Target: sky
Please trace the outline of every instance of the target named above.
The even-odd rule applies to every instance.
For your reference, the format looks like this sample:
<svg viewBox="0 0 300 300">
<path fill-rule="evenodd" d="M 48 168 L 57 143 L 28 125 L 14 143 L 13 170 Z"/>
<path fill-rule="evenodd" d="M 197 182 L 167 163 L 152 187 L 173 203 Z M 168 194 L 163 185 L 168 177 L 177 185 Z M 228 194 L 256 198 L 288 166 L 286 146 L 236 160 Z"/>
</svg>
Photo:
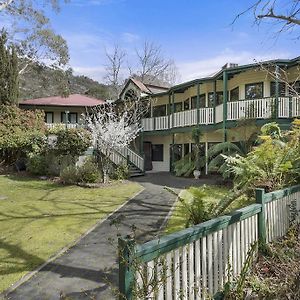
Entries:
<svg viewBox="0 0 300 300">
<path fill-rule="evenodd" d="M 230 62 L 244 64 L 267 59 L 299 57 L 300 41 L 295 38 L 295 33 L 283 33 L 279 36 L 274 34 L 275 27 L 273 23 L 267 22 L 258 26 L 254 24 L 253 15 L 249 13 L 241 17 L 232 26 L 232 22 L 237 14 L 250 6 L 253 1 L 245 0 L 241 1 L 235 0 L 128 0 L 71 0 L 68 4 L 63 4 L 59 14 L 48 11 L 54 29 L 66 39 L 70 50 L 70 64 L 76 74 L 83 74 L 101 82 L 104 81 L 106 59 L 105 51 L 110 52 L 115 44 L 120 45 L 127 53 L 126 65 L 134 64 L 135 51 L 142 46 L 145 41 L 150 41 L 160 46 L 165 57 L 174 59 L 180 75 L 178 82 L 182 82 L 209 75 L 219 70 L 225 63 Z"/>
</svg>

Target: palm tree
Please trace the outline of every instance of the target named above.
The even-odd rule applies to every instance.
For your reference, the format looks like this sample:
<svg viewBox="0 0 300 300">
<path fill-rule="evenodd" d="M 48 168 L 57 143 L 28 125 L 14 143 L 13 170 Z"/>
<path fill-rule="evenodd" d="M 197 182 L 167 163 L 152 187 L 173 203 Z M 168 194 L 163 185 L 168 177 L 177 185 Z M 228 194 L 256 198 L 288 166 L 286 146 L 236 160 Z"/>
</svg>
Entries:
<svg viewBox="0 0 300 300">
<path fill-rule="evenodd" d="M 239 141 L 237 142 L 226 142 L 218 143 L 208 150 L 207 156 L 209 161 L 208 166 L 209 171 L 217 171 L 222 174 L 224 178 L 229 178 L 231 175 L 228 165 L 224 157 L 224 155 L 228 157 L 233 157 L 237 155 L 244 157 L 251 151 L 252 147 L 256 140 L 258 135 L 257 134 L 258 130 L 253 120 L 246 119 L 242 119 L 237 122 L 236 128 L 238 132 L 237 137 Z"/>
</svg>

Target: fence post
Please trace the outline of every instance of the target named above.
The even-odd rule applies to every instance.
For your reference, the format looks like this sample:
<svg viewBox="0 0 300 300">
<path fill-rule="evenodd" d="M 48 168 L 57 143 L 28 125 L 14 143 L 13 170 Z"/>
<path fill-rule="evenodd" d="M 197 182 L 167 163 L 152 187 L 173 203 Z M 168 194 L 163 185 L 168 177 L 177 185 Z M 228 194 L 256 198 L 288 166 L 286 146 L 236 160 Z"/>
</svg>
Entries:
<svg viewBox="0 0 300 300">
<path fill-rule="evenodd" d="M 120 238 L 118 240 L 118 244 L 119 258 L 118 256 L 119 264 L 119 300 L 133 300 L 133 294 L 134 274 L 132 264 L 135 241 L 129 237 L 124 238 L 126 239 Z"/>
<path fill-rule="evenodd" d="M 264 189 L 257 189 L 255 190 L 256 194 L 256 202 L 259 204 L 261 204 L 261 211 L 258 215 L 258 233 L 259 241 L 263 244 L 267 243 L 266 242 L 266 227 L 265 208 L 265 201 L 264 197 L 265 191 Z"/>
</svg>

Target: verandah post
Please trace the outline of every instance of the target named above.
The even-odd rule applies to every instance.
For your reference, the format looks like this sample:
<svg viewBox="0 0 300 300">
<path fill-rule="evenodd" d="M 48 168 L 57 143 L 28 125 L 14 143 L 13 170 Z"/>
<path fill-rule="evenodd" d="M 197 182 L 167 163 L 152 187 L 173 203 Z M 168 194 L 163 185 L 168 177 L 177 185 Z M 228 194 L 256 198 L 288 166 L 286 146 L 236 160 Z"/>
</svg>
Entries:
<svg viewBox="0 0 300 300">
<path fill-rule="evenodd" d="M 126 239 L 120 238 L 118 240 L 118 247 L 119 255 L 118 253 L 119 267 L 119 300 L 133 300 L 134 275 L 133 267 L 132 265 L 134 253 L 134 248 L 135 244 L 134 240 L 129 237 L 124 238 Z"/>
<path fill-rule="evenodd" d="M 256 196 L 256 203 L 261 204 L 261 211 L 258 215 L 258 236 L 260 243 L 265 244 L 266 242 L 266 220 L 265 205 L 266 207 L 264 195 L 265 193 L 264 189 L 257 189 L 255 190 Z"/>
<path fill-rule="evenodd" d="M 224 71 L 223 74 L 223 126 L 224 138 L 224 142 L 227 142 L 227 130 L 226 126 L 227 114 L 227 108 L 228 86 L 228 75 L 226 71 Z"/>
</svg>

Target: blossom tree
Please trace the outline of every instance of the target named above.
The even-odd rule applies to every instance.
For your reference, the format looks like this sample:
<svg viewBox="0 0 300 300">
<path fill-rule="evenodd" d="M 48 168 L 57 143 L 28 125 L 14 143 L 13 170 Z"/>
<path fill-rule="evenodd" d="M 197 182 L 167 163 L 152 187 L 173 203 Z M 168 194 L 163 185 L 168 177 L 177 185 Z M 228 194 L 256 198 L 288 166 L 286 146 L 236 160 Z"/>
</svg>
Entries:
<svg viewBox="0 0 300 300">
<path fill-rule="evenodd" d="M 149 106 L 149 101 L 146 102 L 139 99 L 128 101 L 121 103 L 107 103 L 104 105 L 98 107 L 91 113 L 85 116 L 88 127 L 92 134 L 93 146 L 97 153 L 97 159 L 103 175 L 103 181 L 106 183 L 109 179 L 109 173 L 111 166 L 111 159 L 113 154 L 128 146 L 131 142 L 135 140 L 142 129 L 140 120 L 147 110 Z"/>
</svg>

